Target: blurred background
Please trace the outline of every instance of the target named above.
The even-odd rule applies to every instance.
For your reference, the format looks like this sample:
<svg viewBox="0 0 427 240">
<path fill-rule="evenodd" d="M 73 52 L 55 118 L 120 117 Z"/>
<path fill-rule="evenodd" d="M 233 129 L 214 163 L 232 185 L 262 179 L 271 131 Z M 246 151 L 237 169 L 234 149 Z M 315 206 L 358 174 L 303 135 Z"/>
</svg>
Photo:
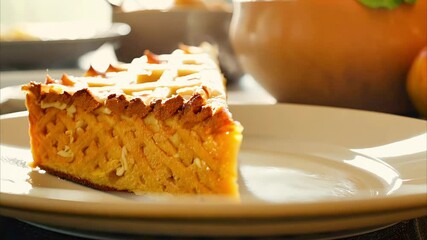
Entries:
<svg viewBox="0 0 427 240">
<path fill-rule="evenodd" d="M 221 52 L 221 62 L 227 75 L 239 78 L 238 71 L 228 38 L 228 31 L 232 13 L 232 5 L 230 1 L 220 0 L 207 0 L 203 1 L 189 0 L 184 1 L 162 0 L 153 1 L 143 0 L 92 0 L 88 1 L 80 0 L 66 0 L 62 1 L 48 0 L 1 0 L 1 70 L 47 69 L 62 68 L 76 68 L 86 69 L 91 65 L 101 68 L 105 65 L 119 61 L 130 62 L 133 58 L 141 56 L 146 48 L 156 53 L 169 53 L 178 47 L 180 43 L 198 45 L 205 40 L 218 46 Z"/>
<path fill-rule="evenodd" d="M 196 45 L 206 41 L 218 47 L 220 67 L 227 79 L 228 90 L 238 90 L 248 96 L 244 102 L 271 103 L 280 102 L 321 105 L 368 110 L 411 116 L 427 116 L 426 48 L 427 44 L 427 0 L 402 1 L 350 0 L 250 0 L 61 0 L 1 0 L 0 65 L 2 108 L 17 95 L 17 85 L 32 81 L 41 81 L 48 70 L 52 77 L 59 77 L 65 72 L 74 75 L 80 75 L 91 66 L 100 71 L 117 62 L 130 62 L 133 58 L 141 56 L 146 48 L 157 54 L 168 53 L 177 48 L 179 44 Z M 268 96 L 262 101 L 261 94 Z"/>
<path fill-rule="evenodd" d="M 49 0 L 38 0 L 34 1 L 24 0 L 1 0 L 1 70 L 19 70 L 45 68 L 76 67 L 79 58 L 90 51 L 94 51 L 105 43 L 119 38 L 129 32 L 126 26 L 112 28 L 112 9 L 106 1 L 100 0 L 85 1 L 81 0 L 74 1 L 68 0 L 61 1 Z"/>
</svg>

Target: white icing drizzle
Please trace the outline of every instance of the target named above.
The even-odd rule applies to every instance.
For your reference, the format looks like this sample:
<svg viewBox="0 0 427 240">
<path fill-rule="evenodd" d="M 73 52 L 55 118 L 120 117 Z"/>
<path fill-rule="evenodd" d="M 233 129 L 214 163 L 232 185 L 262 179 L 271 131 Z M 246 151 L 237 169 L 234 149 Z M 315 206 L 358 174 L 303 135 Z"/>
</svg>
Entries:
<svg viewBox="0 0 427 240">
<path fill-rule="evenodd" d="M 187 100 L 195 94 L 200 94 L 206 99 L 207 103 L 212 103 L 216 106 L 225 103 L 226 99 L 224 80 L 217 63 L 217 50 L 209 44 L 202 44 L 201 47 L 189 47 L 190 54 L 186 53 L 182 50 L 176 50 L 170 54 L 158 55 L 157 57 L 161 62 L 157 64 L 149 63 L 146 55 L 135 59 L 129 64 L 122 65 L 125 71 L 105 73 L 104 76 L 88 77 L 79 77 L 67 76 L 72 86 L 61 85 L 59 80 L 51 84 L 42 84 L 42 92 L 55 92 L 60 94 L 67 91 L 71 95 L 79 90 L 84 89 L 88 89 L 97 101 L 101 103 L 105 102 L 109 95 L 113 94 L 120 95 L 125 95 L 126 99 L 140 98 L 147 104 L 158 99 L 165 99 L 179 95 Z M 59 102 L 49 103 L 42 102 L 42 108 L 54 107 L 62 110 L 66 109 L 68 114 L 72 116 L 75 112 L 73 108 Z"/>
</svg>

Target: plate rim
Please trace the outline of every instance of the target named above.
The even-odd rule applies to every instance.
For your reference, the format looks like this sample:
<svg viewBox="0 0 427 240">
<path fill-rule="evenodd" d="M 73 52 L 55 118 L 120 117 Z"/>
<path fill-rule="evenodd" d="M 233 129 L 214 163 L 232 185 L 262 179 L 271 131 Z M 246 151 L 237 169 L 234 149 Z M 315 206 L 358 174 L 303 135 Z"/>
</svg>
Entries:
<svg viewBox="0 0 427 240">
<path fill-rule="evenodd" d="M 28 40 L 6 41 L 1 41 L 0 43 L 5 47 L 11 46 L 28 45 L 51 44 L 58 44 L 75 43 L 91 41 L 97 41 L 105 39 L 106 40 L 113 39 L 124 36 L 128 35 L 130 33 L 131 29 L 129 25 L 125 23 L 119 22 L 112 22 L 109 28 L 104 31 L 97 33 L 91 37 L 82 37 L 74 39 L 60 39 L 38 40 Z M 117 30 L 120 28 L 124 28 L 123 32 Z"/>
<path fill-rule="evenodd" d="M 418 194 L 393 197 L 393 201 L 401 203 L 405 201 L 405 205 L 396 208 L 397 203 L 390 203 L 391 200 L 381 199 L 364 199 L 340 201 L 331 201 L 319 203 L 307 202 L 308 203 L 280 204 L 272 204 L 270 205 L 257 203 L 241 205 L 237 208 L 237 204 L 196 204 L 192 203 L 182 204 L 175 204 L 165 203 L 161 204 L 151 203 L 131 202 L 112 202 L 96 203 L 98 208 L 93 208 L 94 202 L 86 202 L 72 201 L 57 199 L 48 199 L 25 195 L 26 200 L 22 202 L 22 195 L 5 193 L 0 193 L 0 209 L 4 208 L 54 214 L 93 217 L 95 218 L 108 216 L 113 218 L 128 219 L 200 219 L 243 219 L 247 220 L 266 219 L 294 219 L 333 218 L 339 216 L 354 216 L 372 214 L 400 212 L 415 210 L 425 211 L 419 216 L 427 215 L 427 200 L 425 194 Z M 123 203 L 125 203 L 134 208 L 130 211 L 123 211 Z M 358 208 L 349 208 L 348 206 L 357 204 Z M 304 211 L 294 209 L 303 207 Z M 24 206 L 23 202 L 32 201 Z M 223 208 L 219 212 L 218 207 Z M 62 206 L 59 209 L 57 205 Z"/>
<path fill-rule="evenodd" d="M 244 216 L 245 218 L 280 217 L 307 217 L 315 215 L 318 216 L 334 216 L 346 214 L 357 214 L 386 211 L 401 210 L 418 208 L 426 210 L 427 206 L 427 187 L 424 193 L 407 194 L 388 197 L 381 196 L 377 198 L 363 199 L 346 199 L 342 201 L 325 201 L 318 203 L 314 202 L 269 204 L 263 203 L 247 203 L 240 205 L 238 210 L 236 210 L 236 204 L 199 204 L 195 206 L 191 202 L 192 212 L 188 214 L 188 208 L 191 205 L 181 203 L 173 205 L 169 203 L 154 203 L 128 202 L 126 203 L 136 207 L 132 213 L 126 212 L 122 212 L 120 208 L 121 203 L 104 203 L 110 205 L 107 211 L 99 212 L 98 210 L 89 208 L 92 202 L 75 202 L 55 199 L 46 201 L 46 199 L 39 199 L 35 196 L 26 196 L 26 201 L 31 198 L 31 206 L 26 210 L 37 209 L 48 212 L 52 207 L 52 201 L 61 204 L 61 202 L 73 206 L 73 211 L 61 208 L 60 212 L 72 214 L 84 213 L 90 215 L 101 215 L 133 217 L 136 218 L 143 216 L 168 217 L 197 217 L 202 218 L 225 217 L 229 218 L 234 217 L 238 218 Z M 395 117 L 420 123 L 427 123 L 425 120 L 411 118 L 407 117 L 384 113 L 371 112 L 362 110 L 298 104 L 276 104 L 270 106 L 275 106 L 280 108 L 290 106 L 308 108 L 326 108 L 341 111 L 353 111 L 376 115 L 381 114 L 387 117 Z M 22 195 L 0 192 L 1 207 L 15 207 L 22 204 Z M 9 114 L 1 115 L 0 120 L 22 118 L 27 116 L 28 112 L 24 111 Z M 228 211 L 215 211 L 218 206 L 229 208 Z M 235 105 L 233 107 L 249 107 L 253 105 Z M 349 203 L 357 206 L 357 208 L 348 208 Z M 58 212 L 58 209 L 54 209 L 53 212 Z M 76 203 L 81 207 L 76 208 Z M 255 207 L 258 211 L 252 211 Z M 300 210 L 295 210 L 298 206 Z M 164 209 L 160 212 L 159 213 L 159 209 Z M 152 206 L 156 206 L 155 210 Z"/>
</svg>

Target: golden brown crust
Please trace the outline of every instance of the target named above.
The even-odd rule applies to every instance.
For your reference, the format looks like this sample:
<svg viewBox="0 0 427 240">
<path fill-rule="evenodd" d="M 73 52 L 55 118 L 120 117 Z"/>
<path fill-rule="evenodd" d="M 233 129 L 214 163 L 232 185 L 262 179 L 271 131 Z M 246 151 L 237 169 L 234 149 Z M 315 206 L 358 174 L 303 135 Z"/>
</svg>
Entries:
<svg viewBox="0 0 427 240">
<path fill-rule="evenodd" d="M 110 95 L 109 95 L 105 104 L 114 114 L 125 114 L 126 109 L 127 109 L 130 104 L 123 95 L 117 96 L 114 94 Z M 143 109 L 146 107 L 145 104 L 143 106 L 139 106 Z M 143 117 L 147 114 L 145 114 L 141 117 Z"/>
<path fill-rule="evenodd" d="M 194 95 L 187 103 L 183 108 L 181 121 L 182 121 L 184 126 L 188 128 L 190 128 L 191 127 L 197 123 L 201 122 L 208 118 L 213 116 L 213 112 L 211 107 L 204 106 L 204 99 L 199 95 Z M 211 127 L 213 128 L 216 126 L 212 125 Z"/>
<path fill-rule="evenodd" d="M 126 69 L 117 66 L 113 66 L 112 64 L 110 64 L 107 69 L 103 72 L 98 71 L 92 66 L 90 66 L 88 70 L 82 75 L 85 77 L 93 77 L 100 76 L 105 77 L 107 73 L 116 72 L 126 71 Z"/>
<path fill-rule="evenodd" d="M 46 75 L 45 84 L 51 84 L 56 82 L 54 81 L 56 80 L 52 79 L 48 74 Z"/>
<path fill-rule="evenodd" d="M 162 100 L 157 100 L 154 105 L 153 110 L 155 117 L 159 119 L 160 120 L 165 120 L 171 117 L 177 113 L 179 109 L 181 109 L 184 103 L 184 99 L 180 96 L 179 95 L 175 97 L 168 99 L 167 100 L 163 102 Z"/>
<path fill-rule="evenodd" d="M 180 115 L 183 126 L 190 128 L 196 124 L 208 120 L 205 124 L 209 132 L 214 132 L 227 131 L 226 126 L 233 123 L 228 110 L 222 108 L 218 109 L 214 112 L 211 106 L 205 106 L 205 100 L 200 94 L 196 94 L 186 101 L 179 95 L 168 99 L 164 101 L 160 100 L 147 105 L 139 98 L 134 98 L 128 101 L 125 96 L 113 94 L 109 95 L 104 105 L 98 102 L 87 89 L 83 89 L 76 92 L 72 95 L 66 92 L 60 94 L 52 92 L 47 93 L 41 92 L 41 84 L 37 83 L 31 83 L 27 86 L 23 87 L 23 89 L 32 93 L 40 104 L 42 101 L 46 103 L 53 103 L 58 102 L 66 104 L 68 106 L 73 105 L 89 112 L 97 109 L 103 106 L 107 107 L 114 114 L 121 116 L 127 116 L 131 117 L 135 115 L 140 118 L 144 118 L 148 113 L 153 112 L 158 120 L 165 120 L 176 114 Z"/>
<path fill-rule="evenodd" d="M 97 108 L 101 106 L 101 104 L 97 101 L 95 99 L 87 89 L 82 89 L 73 94 L 72 97 L 73 104 L 85 110 L 86 111 L 92 111 Z"/>
<path fill-rule="evenodd" d="M 130 64 L 118 67 L 111 65 L 102 73 L 91 66 L 87 72 L 81 77 L 74 77 L 64 74 L 59 81 L 47 76 L 44 84 L 32 82 L 22 89 L 34 95 L 39 105 L 47 107 L 54 107 L 67 108 L 72 106 L 90 112 L 103 107 L 102 111 L 106 111 L 116 115 L 143 118 L 152 112 L 158 120 L 165 120 L 176 114 L 180 116 L 183 125 L 190 127 L 209 118 L 215 117 L 211 120 L 211 129 L 217 129 L 214 124 L 227 124 L 221 116 L 223 111 L 228 112 L 226 104 L 225 89 L 223 78 L 216 63 L 209 54 L 205 54 L 202 49 L 183 45 L 180 51 L 167 55 L 156 55 L 147 50 L 144 54 L 145 58 L 137 59 Z M 138 81 L 141 76 L 151 77 L 155 76 L 161 77 L 153 82 Z"/>
<path fill-rule="evenodd" d="M 82 75 L 85 77 L 89 77 L 101 75 L 100 73 L 93 68 L 93 66 L 90 66 L 88 70 Z"/>
<path fill-rule="evenodd" d="M 126 113 L 125 114 L 129 116 L 133 116 L 135 115 L 140 118 L 144 118 L 150 111 L 151 113 L 151 106 L 149 106 L 145 105 L 143 101 L 139 98 L 136 98 L 129 101 L 129 104 L 126 109 Z M 120 114 L 119 112 L 116 114 Z"/>
<path fill-rule="evenodd" d="M 74 97 L 68 93 L 66 92 L 62 94 L 50 93 L 44 94 L 40 93 L 40 101 L 47 103 L 59 102 L 64 103 L 68 105 L 72 100 L 73 97 L 75 99 L 80 97 L 78 95 Z"/>
<path fill-rule="evenodd" d="M 155 54 L 148 50 L 145 50 L 144 53 L 145 56 L 147 56 L 147 62 L 153 64 L 153 63 L 155 64 L 159 64 L 161 62 L 158 57 L 159 56 Z"/>
<path fill-rule="evenodd" d="M 41 84 L 33 82 L 31 82 L 27 85 L 24 85 L 22 88 L 22 90 L 27 91 L 32 94 L 35 98 L 37 102 L 39 102 L 41 97 Z"/>
</svg>

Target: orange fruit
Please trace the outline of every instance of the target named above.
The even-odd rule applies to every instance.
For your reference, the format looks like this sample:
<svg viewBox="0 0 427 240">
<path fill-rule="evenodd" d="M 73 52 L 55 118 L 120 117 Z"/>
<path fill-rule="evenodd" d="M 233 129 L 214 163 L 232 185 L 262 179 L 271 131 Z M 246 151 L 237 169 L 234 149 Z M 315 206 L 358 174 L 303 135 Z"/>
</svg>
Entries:
<svg viewBox="0 0 427 240">
<path fill-rule="evenodd" d="M 407 78 L 407 90 L 410 97 L 415 107 L 421 115 L 422 117 L 427 118 L 427 47 L 424 47 L 415 59 L 412 65 Z"/>
</svg>

